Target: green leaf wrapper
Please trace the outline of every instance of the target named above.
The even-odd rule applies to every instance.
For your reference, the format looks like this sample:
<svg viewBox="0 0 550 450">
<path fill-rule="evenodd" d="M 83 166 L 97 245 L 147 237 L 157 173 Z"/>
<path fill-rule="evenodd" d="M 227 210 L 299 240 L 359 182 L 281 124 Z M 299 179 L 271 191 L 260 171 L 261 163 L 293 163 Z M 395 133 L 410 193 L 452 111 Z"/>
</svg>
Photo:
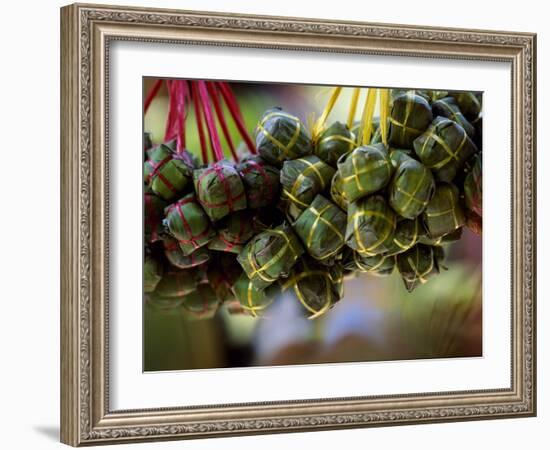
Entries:
<svg viewBox="0 0 550 450">
<path fill-rule="evenodd" d="M 413 220 L 405 219 L 399 220 L 397 223 L 395 232 L 391 243 L 388 250 L 384 255 L 395 255 L 406 251 L 414 246 L 418 242 L 424 231 L 419 217 Z"/>
<path fill-rule="evenodd" d="M 475 133 L 475 129 L 473 126 L 463 115 L 458 105 L 453 97 L 446 97 L 436 101 L 432 105 L 432 110 L 434 117 L 440 116 L 452 120 L 461 126 L 466 132 L 471 139 Z"/>
<path fill-rule="evenodd" d="M 336 167 L 338 159 L 343 155 L 351 151 L 356 145 L 354 141 L 355 135 L 348 129 L 347 125 L 337 121 L 324 130 L 320 135 L 315 145 L 314 154 L 331 166 Z"/>
<path fill-rule="evenodd" d="M 482 97 L 480 93 L 466 92 L 449 92 L 449 96 L 453 97 L 457 103 L 462 113 L 467 119 L 472 120 L 478 117 L 482 109 Z"/>
<path fill-rule="evenodd" d="M 290 289 L 295 295 L 302 306 L 306 315 L 310 319 L 314 319 L 324 314 L 336 303 L 343 297 L 343 274 L 342 267 L 338 265 L 327 267 L 323 266 L 308 258 L 302 258 L 294 267 L 291 275 L 288 280 L 285 280 L 282 286 L 283 292 Z"/>
<path fill-rule="evenodd" d="M 153 292 L 158 284 L 162 278 L 163 270 L 162 265 L 155 259 L 147 255 L 144 262 L 143 273 L 143 288 L 145 293 L 149 293 Z"/>
<path fill-rule="evenodd" d="M 343 263 L 343 268 L 349 271 L 368 273 L 372 275 L 381 276 L 389 275 L 393 272 L 395 265 L 395 256 L 377 255 L 369 257 L 360 255 L 359 253 L 349 248 L 344 252 Z"/>
<path fill-rule="evenodd" d="M 274 300 L 280 292 L 280 285 L 277 283 L 272 284 L 264 289 L 258 289 L 252 281 L 243 273 L 236 281 L 233 285 L 232 290 L 240 305 L 246 314 L 252 315 L 254 317 L 262 316 L 267 308 Z"/>
<path fill-rule="evenodd" d="M 409 250 L 396 256 L 397 265 L 407 290 L 411 293 L 418 285 L 426 283 L 428 279 L 440 273 L 441 263 L 444 257 L 444 253 L 441 247 L 434 247 L 422 244 L 418 244 Z"/>
<path fill-rule="evenodd" d="M 396 218 L 393 211 L 381 195 L 374 195 L 369 197 L 360 199 L 358 201 L 351 203 L 348 209 L 348 220 L 345 237 L 347 245 L 358 252 L 363 256 L 374 256 L 388 251 L 391 247 L 396 225 Z"/>
<path fill-rule="evenodd" d="M 287 214 L 294 220 L 311 204 L 316 195 L 328 189 L 335 172 L 333 168 L 314 155 L 310 155 L 305 157 L 285 162 L 281 171 L 282 196 L 287 200 Z"/>
<path fill-rule="evenodd" d="M 236 166 L 237 171 L 241 177 L 245 189 L 248 208 L 255 209 L 271 205 L 279 195 L 280 191 L 280 174 L 279 169 L 266 163 L 261 157 L 254 155 L 247 157 Z"/>
<path fill-rule="evenodd" d="M 215 236 L 215 232 L 212 228 L 208 217 L 202 208 L 196 201 L 194 194 L 189 194 L 182 199 L 168 207 L 165 211 L 166 216 L 164 223 L 172 237 L 177 240 L 184 255 L 186 256 L 191 254 L 199 248 L 206 244 Z"/>
<path fill-rule="evenodd" d="M 234 213 L 224 218 L 216 224 L 217 232 L 217 236 L 212 239 L 208 244 L 208 248 L 212 250 L 235 253 L 239 254 L 245 244 L 250 240 L 255 232 L 252 212 L 244 210 Z"/>
<path fill-rule="evenodd" d="M 482 159 L 481 154 L 476 154 L 472 167 L 467 174 L 464 181 L 464 196 L 466 207 L 480 217 L 482 216 Z"/>
<path fill-rule="evenodd" d="M 162 227 L 162 220 L 164 216 L 164 210 L 168 204 L 159 197 L 152 193 L 144 193 L 144 228 L 145 242 L 154 242 L 161 239 Z"/>
<path fill-rule="evenodd" d="M 209 319 L 213 317 L 221 304 L 210 284 L 206 283 L 197 284 L 197 289 L 184 297 L 183 299 L 182 306 L 188 318 L 199 319 Z"/>
<path fill-rule="evenodd" d="M 158 146 L 154 147 L 148 151 L 149 158 L 144 164 L 144 177 L 145 181 L 150 187 L 154 193 L 165 200 L 172 200 L 178 196 L 188 188 L 191 184 L 191 169 L 182 158 L 182 156 L 174 152 L 168 145 L 161 144 Z"/>
<path fill-rule="evenodd" d="M 452 232 L 440 237 L 436 238 L 431 238 L 425 228 L 418 238 L 418 242 L 424 244 L 434 246 L 440 246 L 446 243 L 455 242 L 461 239 L 463 228 L 461 227 Z"/>
<path fill-rule="evenodd" d="M 361 146 L 341 158 L 338 163 L 338 169 L 342 182 L 343 190 L 349 202 L 352 202 L 362 197 L 364 197 L 381 189 L 390 181 L 393 171 L 393 167 L 387 151 L 382 144 L 374 144 L 376 145 Z"/>
<path fill-rule="evenodd" d="M 302 213 L 293 225 L 294 230 L 304 244 L 307 251 L 314 259 L 325 261 L 337 255 L 345 244 L 345 238 L 344 234 L 347 221 L 347 216 L 341 209 L 321 195 L 317 195 L 310 206 Z"/>
<path fill-rule="evenodd" d="M 412 151 L 407 149 L 390 148 L 390 152 L 389 154 L 392 165 L 394 169 L 398 168 L 400 164 L 411 159 L 412 159 Z"/>
<path fill-rule="evenodd" d="M 292 267 L 304 251 L 299 239 L 289 226 L 282 225 L 260 233 L 251 239 L 243 249 L 237 258 L 249 278 L 257 289 L 262 289 L 268 286 L 278 279 L 287 277 Z"/>
<path fill-rule="evenodd" d="M 336 171 L 335 175 L 334 175 L 331 183 L 330 194 L 331 198 L 339 207 L 345 211 L 347 211 L 348 206 L 349 202 L 347 198 L 343 189 L 343 184 L 340 172 Z"/>
<path fill-rule="evenodd" d="M 467 159 L 477 151 L 477 149 L 462 127 L 453 121 L 442 117 L 437 117 L 430 126 L 426 132 L 417 138 L 414 142 L 414 148 L 417 155 L 420 160 L 425 166 L 433 171 L 437 180 L 448 182 L 452 181 Z"/>
<path fill-rule="evenodd" d="M 412 148 L 413 141 L 427 129 L 433 119 L 431 107 L 427 100 L 422 96 L 417 94 L 413 91 L 408 91 L 395 97 L 393 103 L 390 116 L 390 125 L 389 142 L 391 146 L 402 148 Z"/>
<path fill-rule="evenodd" d="M 400 163 L 389 186 L 389 202 L 393 209 L 401 216 L 409 219 L 413 219 L 420 215 L 424 210 L 433 194 L 435 187 L 435 182 L 432 173 L 421 163 L 407 156 L 407 159 Z"/>
<path fill-rule="evenodd" d="M 266 111 L 258 125 L 256 131 L 256 146 L 260 155 L 269 163 L 280 168 L 284 160 L 294 159 L 311 154 L 313 150 L 311 140 L 299 118 L 285 112 L 279 108 L 273 108 Z"/>
<path fill-rule="evenodd" d="M 210 257 L 210 252 L 206 246 L 200 247 L 192 253 L 188 255 L 184 255 L 177 240 L 169 236 L 165 236 L 163 239 L 164 254 L 171 265 L 180 269 L 186 269 L 199 266 L 209 261 Z"/>
<path fill-rule="evenodd" d="M 436 239 L 449 233 L 453 232 L 465 224 L 465 218 L 463 210 L 459 203 L 459 192 L 455 185 L 448 183 L 439 183 L 432 198 L 428 204 L 423 215 L 424 221 L 429 237 Z"/>
<path fill-rule="evenodd" d="M 210 219 L 216 221 L 236 211 L 246 209 L 247 205 L 245 190 L 243 184 L 239 175 L 233 164 L 228 161 L 223 160 L 212 164 L 205 168 L 193 171 L 193 177 L 197 199 Z"/>
</svg>

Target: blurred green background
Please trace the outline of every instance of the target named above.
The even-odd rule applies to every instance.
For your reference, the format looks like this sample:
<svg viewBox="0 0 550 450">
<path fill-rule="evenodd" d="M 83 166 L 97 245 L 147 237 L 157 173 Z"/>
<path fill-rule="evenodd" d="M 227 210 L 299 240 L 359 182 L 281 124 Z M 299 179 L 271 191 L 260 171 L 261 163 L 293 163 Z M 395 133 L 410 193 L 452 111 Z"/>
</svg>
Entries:
<svg viewBox="0 0 550 450">
<path fill-rule="evenodd" d="M 273 303 L 263 319 L 232 314 L 223 306 L 213 319 L 198 321 L 187 318 L 180 310 L 160 310 L 144 305 L 144 371 L 216 368 L 268 365 L 303 364 L 424 358 L 482 356 L 481 252 L 482 238 L 465 229 L 461 241 L 446 246 L 448 269 L 411 293 L 406 292 L 398 273 L 382 278 L 366 274 L 345 280 L 345 297 L 320 319 L 309 321 L 302 316 L 298 302 L 291 293 L 284 294 Z M 321 114 L 330 94 L 330 87 L 287 84 L 230 83 L 238 99 L 247 128 L 252 135 L 262 112 L 277 105 L 298 116 L 309 126 Z M 167 93 L 164 85 L 144 118 L 144 130 L 152 133 L 154 143 L 162 143 L 168 107 Z M 335 120 L 346 121 L 351 90 L 345 88 L 329 119 L 329 123 Z M 194 116 L 190 111 L 187 121 L 187 149 L 198 155 L 200 151 Z M 228 119 L 234 143 L 240 142 L 239 133 Z M 150 89 L 155 79 L 144 79 L 144 96 Z M 227 145 L 223 152 L 230 157 Z"/>
</svg>

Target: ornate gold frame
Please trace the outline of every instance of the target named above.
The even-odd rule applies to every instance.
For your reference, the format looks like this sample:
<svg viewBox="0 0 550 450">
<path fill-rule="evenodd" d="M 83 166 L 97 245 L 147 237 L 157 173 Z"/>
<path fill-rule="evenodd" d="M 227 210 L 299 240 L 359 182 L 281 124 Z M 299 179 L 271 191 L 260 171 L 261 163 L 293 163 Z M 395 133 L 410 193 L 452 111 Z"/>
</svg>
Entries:
<svg viewBox="0 0 550 450">
<path fill-rule="evenodd" d="M 61 9 L 61 242 L 61 392 L 61 441 L 74 446 L 120 442 L 300 431 L 490 418 L 533 416 L 536 410 L 535 379 L 536 218 L 535 203 L 535 132 L 536 38 L 534 34 L 285 18 L 76 4 Z M 108 398 L 107 268 L 108 186 L 106 137 L 108 112 L 106 108 L 109 44 L 112 40 L 127 40 L 209 44 L 213 45 L 442 58 L 507 61 L 512 67 L 512 316 L 512 384 L 509 389 L 416 394 L 382 397 L 310 400 L 154 410 L 110 411 Z"/>
</svg>

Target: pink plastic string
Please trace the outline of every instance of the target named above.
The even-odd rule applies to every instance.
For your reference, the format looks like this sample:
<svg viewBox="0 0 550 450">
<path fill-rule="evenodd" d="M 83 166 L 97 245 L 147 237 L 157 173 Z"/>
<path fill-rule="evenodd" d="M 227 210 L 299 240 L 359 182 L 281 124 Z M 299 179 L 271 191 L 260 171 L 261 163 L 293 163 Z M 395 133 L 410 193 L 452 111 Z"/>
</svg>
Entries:
<svg viewBox="0 0 550 450">
<path fill-rule="evenodd" d="M 239 161 L 232 139 L 228 129 L 227 125 L 220 103 L 219 92 L 216 86 L 212 83 L 207 83 L 206 85 L 215 110 L 218 121 L 219 122 L 223 132 L 225 140 L 235 161 L 237 162 Z"/>
<path fill-rule="evenodd" d="M 162 85 L 162 81 L 161 79 L 157 79 L 147 96 L 144 103 L 144 114 L 146 114 L 149 108 L 149 107 L 153 100 L 157 95 Z"/>
<path fill-rule="evenodd" d="M 222 151 L 217 128 L 215 122 L 209 97 L 205 81 L 197 81 L 196 83 L 202 103 L 202 107 L 209 132 L 209 136 L 212 150 L 216 161 L 223 159 L 223 151 Z"/>
<path fill-rule="evenodd" d="M 204 133 L 202 118 L 202 114 L 198 95 L 198 91 L 196 87 L 195 83 L 191 82 L 191 89 L 195 114 L 201 149 L 201 152 L 203 163 L 208 163 L 207 145 Z"/>
</svg>

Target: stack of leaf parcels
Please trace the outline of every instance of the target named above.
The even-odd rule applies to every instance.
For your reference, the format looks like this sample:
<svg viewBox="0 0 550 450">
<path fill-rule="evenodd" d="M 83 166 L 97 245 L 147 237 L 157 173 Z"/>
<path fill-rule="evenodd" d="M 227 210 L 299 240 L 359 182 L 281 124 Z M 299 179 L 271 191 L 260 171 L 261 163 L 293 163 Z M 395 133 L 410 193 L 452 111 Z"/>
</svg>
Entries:
<svg viewBox="0 0 550 450">
<path fill-rule="evenodd" d="M 440 272 L 444 256 L 443 243 L 460 239 L 464 225 L 481 234 L 482 199 L 481 96 L 470 92 L 449 93 L 438 91 L 392 90 L 387 145 L 382 143 L 379 122 L 374 127 L 369 145 L 358 145 L 354 131 L 338 121 L 326 127 L 313 140 L 300 118 L 278 108 L 269 109 L 259 121 L 256 131 L 257 154 L 245 156 L 239 163 L 223 160 L 201 166 L 188 151 L 177 152 L 171 142 L 145 149 L 145 240 L 144 287 L 146 301 L 150 306 L 162 309 L 181 308 L 192 318 L 209 318 L 225 303 L 229 312 L 261 316 L 282 292 L 292 292 L 308 318 L 318 318 L 343 298 L 343 276 L 358 273 L 388 275 L 398 270 L 409 292 Z"/>
</svg>

